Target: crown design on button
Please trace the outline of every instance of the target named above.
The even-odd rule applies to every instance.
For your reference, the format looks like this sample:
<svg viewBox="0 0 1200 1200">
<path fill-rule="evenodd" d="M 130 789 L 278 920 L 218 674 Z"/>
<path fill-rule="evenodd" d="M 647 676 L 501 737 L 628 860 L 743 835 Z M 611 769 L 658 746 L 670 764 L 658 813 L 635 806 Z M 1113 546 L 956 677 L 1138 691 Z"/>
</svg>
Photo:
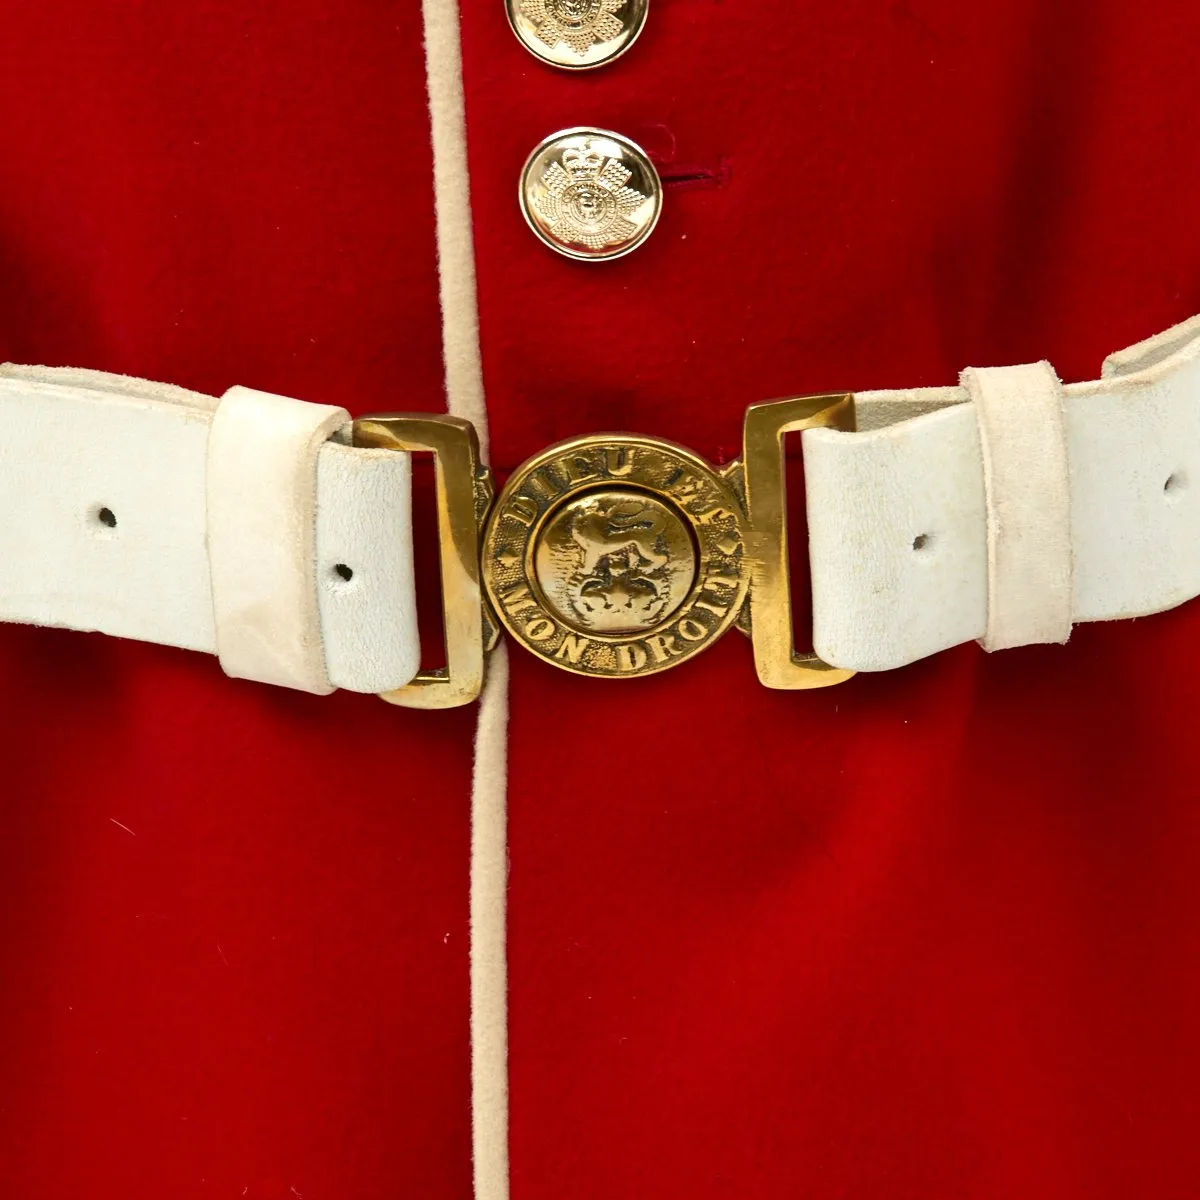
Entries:
<svg viewBox="0 0 1200 1200">
<path fill-rule="evenodd" d="M 521 193 L 526 216 L 535 231 L 548 244 L 568 256 L 588 259 L 617 257 L 636 247 L 653 229 L 661 204 L 661 183 L 652 163 L 636 145 L 618 136 L 601 130 L 566 130 L 543 143 L 530 158 L 523 174 Z"/>
<path fill-rule="evenodd" d="M 628 218 L 647 201 L 648 197 L 626 185 L 633 173 L 613 159 L 607 159 L 590 144 L 584 148 L 566 150 L 560 163 L 552 164 L 543 177 L 546 190 L 534 203 L 549 225 L 551 235 L 562 242 L 575 242 L 596 251 L 626 242 L 637 233 L 637 225 Z"/>
<path fill-rule="evenodd" d="M 582 181 L 599 175 L 605 170 L 606 158 L 593 142 L 588 142 L 581 146 L 567 148 L 562 155 L 561 166 L 571 177 L 572 181 Z M 632 174 L 627 169 L 617 167 L 625 176 L 616 180 L 617 186 L 624 185 Z M 547 172 L 547 178 L 555 171 L 558 163 Z M 618 166 L 614 161 L 609 160 L 608 166 Z"/>
<path fill-rule="evenodd" d="M 626 7 L 627 0 L 518 0 L 521 12 L 532 22 L 537 37 L 550 51 L 565 43 L 581 58 L 596 44 L 608 42 L 620 37 L 626 28 L 624 22 L 614 14 Z"/>
</svg>

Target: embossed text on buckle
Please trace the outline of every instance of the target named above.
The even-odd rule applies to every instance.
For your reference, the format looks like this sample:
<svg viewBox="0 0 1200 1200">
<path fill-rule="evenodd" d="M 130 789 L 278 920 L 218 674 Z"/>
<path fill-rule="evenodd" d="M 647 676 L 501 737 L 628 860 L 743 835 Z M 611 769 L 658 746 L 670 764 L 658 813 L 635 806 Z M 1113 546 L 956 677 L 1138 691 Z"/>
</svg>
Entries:
<svg viewBox="0 0 1200 1200">
<path fill-rule="evenodd" d="M 818 426 L 854 430 L 853 396 L 842 394 L 785 400 L 753 406 L 746 415 L 743 458 L 719 469 L 672 442 L 627 434 L 599 434 L 573 439 L 544 451 L 518 468 L 489 512 L 491 478 L 478 461 L 478 445 L 469 423 L 450 417 L 375 417 L 354 423 L 357 442 L 401 450 L 434 450 L 436 458 L 448 668 L 421 674 L 411 685 L 384 697 L 394 703 L 416 707 L 448 707 L 473 701 L 482 687 L 484 657 L 493 636 L 488 601 L 511 636 L 547 663 L 573 673 L 600 678 L 635 678 L 669 669 L 697 655 L 736 624 L 751 635 L 759 680 L 771 688 L 804 689 L 841 683 L 853 674 L 794 650 L 788 556 L 783 435 Z"/>
<path fill-rule="evenodd" d="M 605 678 L 628 678 L 655 673 L 675 666 L 705 649 L 738 619 L 751 581 L 745 566 L 748 520 L 730 479 L 683 448 L 668 442 L 621 433 L 580 438 L 555 446 L 527 462 L 512 476 L 487 520 L 483 548 L 483 575 L 488 594 L 502 622 L 517 641 L 550 664 L 576 673 Z"/>
</svg>

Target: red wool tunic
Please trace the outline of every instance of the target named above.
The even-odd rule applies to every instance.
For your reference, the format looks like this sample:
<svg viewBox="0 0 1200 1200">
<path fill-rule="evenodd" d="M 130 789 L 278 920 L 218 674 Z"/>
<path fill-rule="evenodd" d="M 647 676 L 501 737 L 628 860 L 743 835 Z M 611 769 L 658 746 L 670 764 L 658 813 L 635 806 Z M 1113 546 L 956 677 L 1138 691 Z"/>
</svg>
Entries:
<svg viewBox="0 0 1200 1200">
<path fill-rule="evenodd" d="M 770 693 L 756 682 L 748 643 L 734 634 L 686 668 L 640 682 L 600 683 L 554 671 L 513 649 L 509 751 L 512 1182 L 514 1200 L 820 1200 L 1176 1197 L 1200 1191 L 1199 804 L 1200 603 L 1141 622 L 1078 628 L 1068 646 L 986 654 L 973 645 L 821 693 Z M 1004 3 L 655 0 L 641 41 L 615 65 L 580 75 L 532 59 L 508 31 L 502 0 L 463 0 L 462 28 L 483 353 L 495 468 L 502 475 L 555 439 L 613 428 L 672 438 L 721 463 L 736 455 L 746 405 L 796 393 L 953 383 L 960 368 L 1050 359 L 1065 380 L 1095 378 L 1103 356 L 1200 311 L 1199 126 L 1195 64 L 1200 11 L 1168 0 Z M 348 693 L 319 698 L 225 678 L 214 659 L 96 636 L 0 626 L 3 773 L 0 1195 L 19 1199 L 461 1199 L 471 1194 L 467 937 L 468 818 L 474 709 L 421 714 Z M 0 355 L 13 361 L 99 368 L 219 393 L 236 383 L 363 412 L 444 408 L 420 5 L 369 0 L 195 0 L 117 5 L 44 0 L 6 12 L 0 92 Z M 582 124 L 620 130 L 655 156 L 668 188 L 661 226 L 640 251 L 614 264 L 570 264 L 534 241 L 515 203 L 521 162 L 548 132 Z"/>
</svg>

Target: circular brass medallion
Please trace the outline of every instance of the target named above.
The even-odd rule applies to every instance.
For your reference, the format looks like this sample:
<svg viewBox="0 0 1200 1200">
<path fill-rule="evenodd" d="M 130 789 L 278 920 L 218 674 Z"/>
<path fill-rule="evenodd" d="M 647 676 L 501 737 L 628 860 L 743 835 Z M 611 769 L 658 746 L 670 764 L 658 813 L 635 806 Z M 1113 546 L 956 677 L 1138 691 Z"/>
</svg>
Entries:
<svg viewBox="0 0 1200 1200">
<path fill-rule="evenodd" d="M 520 200 L 523 214 L 536 235 L 551 248 L 568 257 L 584 261 L 613 259 L 629 253 L 651 235 L 662 208 L 662 184 L 655 166 L 640 147 L 617 134 L 602 130 L 570 129 L 551 136 L 537 147 L 525 164 L 520 181 Z"/>
<path fill-rule="evenodd" d="M 748 580 L 744 565 L 745 518 L 735 493 L 714 469 L 686 450 L 671 443 L 628 435 L 599 435 L 554 446 L 516 470 L 490 515 L 484 532 L 483 574 L 489 597 L 504 625 L 529 650 L 556 666 L 584 675 L 619 678 L 652 674 L 683 662 L 711 644 L 732 625 L 745 600 Z"/>
<path fill-rule="evenodd" d="M 509 21 L 517 37 L 528 50 L 543 61 L 562 68 L 581 69 L 597 67 L 613 60 L 628 50 L 641 32 L 647 16 L 649 0 L 505 0 Z"/>
</svg>

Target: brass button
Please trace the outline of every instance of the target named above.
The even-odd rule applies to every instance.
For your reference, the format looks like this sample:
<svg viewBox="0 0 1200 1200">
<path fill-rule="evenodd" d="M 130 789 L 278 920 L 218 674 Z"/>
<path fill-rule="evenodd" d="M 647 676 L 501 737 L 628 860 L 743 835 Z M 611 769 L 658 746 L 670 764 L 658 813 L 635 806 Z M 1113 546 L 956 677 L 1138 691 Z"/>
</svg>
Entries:
<svg viewBox="0 0 1200 1200">
<path fill-rule="evenodd" d="M 649 236 L 658 221 L 662 204 L 662 185 L 657 170 L 640 146 L 609 131 L 572 128 L 552 135 L 537 147 L 526 162 L 521 178 L 520 199 L 524 216 L 538 237 L 557 252 L 577 260 L 600 260 L 616 258 L 631 252 Z"/>
<path fill-rule="evenodd" d="M 584 69 L 600 66 L 623 54 L 638 37 L 645 22 L 650 0 L 506 0 L 509 21 L 518 38 L 535 56 L 553 65 L 570 69 Z"/>
</svg>

